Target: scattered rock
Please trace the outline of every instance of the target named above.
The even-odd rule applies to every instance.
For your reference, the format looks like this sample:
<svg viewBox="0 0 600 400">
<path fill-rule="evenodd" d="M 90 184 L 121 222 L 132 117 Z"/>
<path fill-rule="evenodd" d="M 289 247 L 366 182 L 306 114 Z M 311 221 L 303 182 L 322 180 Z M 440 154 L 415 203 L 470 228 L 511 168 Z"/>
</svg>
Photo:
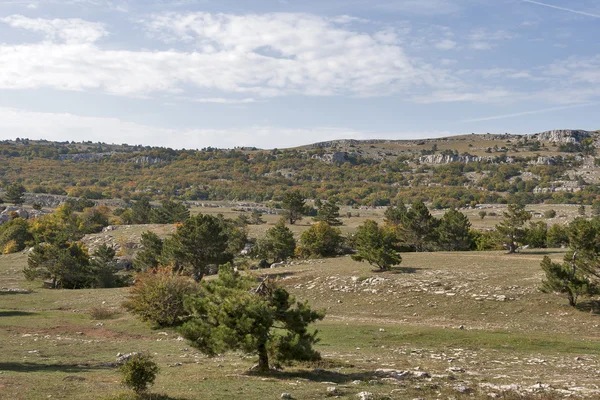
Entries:
<svg viewBox="0 0 600 400">
<path fill-rule="evenodd" d="M 455 386 L 454 389 L 458 392 L 463 394 L 472 392 L 472 389 L 468 387 L 463 385 L 458 385 L 460 386 Z"/>
<path fill-rule="evenodd" d="M 293 398 L 291 394 L 289 393 L 282 393 L 280 397 L 282 399 L 291 399 Z"/>
<path fill-rule="evenodd" d="M 328 395 L 334 395 L 339 393 L 339 390 L 334 386 L 329 386 L 331 387 L 327 387 L 326 391 Z"/>
<path fill-rule="evenodd" d="M 134 356 L 140 354 L 137 352 L 133 352 L 131 353 L 125 354 L 119 353 L 117 354 L 117 358 L 116 360 L 117 364 L 123 364 Z"/>
<path fill-rule="evenodd" d="M 364 391 L 357 394 L 357 398 L 361 400 L 373 400 L 374 398 L 374 397 L 373 393 Z"/>
</svg>

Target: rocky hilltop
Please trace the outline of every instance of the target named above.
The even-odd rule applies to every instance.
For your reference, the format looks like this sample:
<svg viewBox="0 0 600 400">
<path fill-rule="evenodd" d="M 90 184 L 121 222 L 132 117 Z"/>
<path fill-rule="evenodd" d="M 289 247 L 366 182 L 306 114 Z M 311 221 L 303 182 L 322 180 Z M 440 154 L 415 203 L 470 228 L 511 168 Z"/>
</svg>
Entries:
<svg viewBox="0 0 600 400">
<path fill-rule="evenodd" d="M 592 137 L 592 132 L 587 131 L 583 130 L 553 130 L 535 134 L 531 137 L 534 139 L 545 142 L 560 143 L 571 143 L 576 144 L 587 138 Z"/>
</svg>

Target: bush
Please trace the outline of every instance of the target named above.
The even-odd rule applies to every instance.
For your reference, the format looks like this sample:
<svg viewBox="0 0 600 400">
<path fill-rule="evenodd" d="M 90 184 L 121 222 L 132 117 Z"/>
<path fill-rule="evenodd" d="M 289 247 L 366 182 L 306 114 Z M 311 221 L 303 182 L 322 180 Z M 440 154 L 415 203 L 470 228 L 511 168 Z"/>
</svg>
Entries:
<svg viewBox="0 0 600 400">
<path fill-rule="evenodd" d="M 156 363 L 152 361 L 151 356 L 144 354 L 134 354 L 119 368 L 123 376 L 123 384 L 131 389 L 138 394 L 146 391 L 149 385 L 153 384 L 158 373 L 159 369 Z"/>
<path fill-rule="evenodd" d="M 548 219 L 556 217 L 557 212 L 553 209 L 551 209 L 544 212 L 544 216 L 547 220 Z"/>
<path fill-rule="evenodd" d="M 15 240 L 11 240 L 4 246 L 3 250 L 3 254 L 10 254 L 15 253 L 19 251 L 19 247 L 17 242 Z"/>
<path fill-rule="evenodd" d="M 310 228 L 301 235 L 300 239 L 299 246 L 296 250 L 297 255 L 302 258 L 317 257 L 331 257 L 337 255 L 343 240 L 341 235 L 341 231 L 337 228 L 332 227 L 328 224 L 324 222 L 318 222 L 310 227 Z"/>
<path fill-rule="evenodd" d="M 135 284 L 130 290 L 130 295 L 127 301 L 123 303 L 123 307 L 144 321 L 149 321 L 160 327 L 175 326 L 185 322 L 186 313 L 183 306 L 185 296 L 197 293 L 199 289 L 199 285 L 186 277 L 174 272 L 171 267 L 160 267 L 143 272 L 137 275 Z"/>
<path fill-rule="evenodd" d="M 29 231 L 29 225 L 27 221 L 21 218 L 16 218 L 0 226 L 0 248 L 4 248 L 11 242 L 15 242 L 17 247 L 15 251 L 20 251 L 25 248 L 27 243 L 31 242 L 33 238 Z"/>
<path fill-rule="evenodd" d="M 110 319 L 114 317 L 116 313 L 116 311 L 109 309 L 105 307 L 97 306 L 93 307 L 89 310 L 90 319 L 94 320 L 103 320 Z"/>
</svg>

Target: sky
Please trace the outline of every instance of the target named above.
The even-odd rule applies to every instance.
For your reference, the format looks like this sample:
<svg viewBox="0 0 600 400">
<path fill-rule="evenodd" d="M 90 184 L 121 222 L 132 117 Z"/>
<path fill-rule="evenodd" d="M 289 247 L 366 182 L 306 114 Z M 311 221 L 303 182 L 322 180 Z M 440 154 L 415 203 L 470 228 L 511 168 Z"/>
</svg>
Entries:
<svg viewBox="0 0 600 400">
<path fill-rule="evenodd" d="M 264 148 L 281 148 L 334 139 L 416 139 L 474 133 L 534 133 L 554 129 L 600 129 L 600 0 L 122 0 L 0 0 L 0 139 L 20 138 L 121 143 L 187 148 L 253 146 Z"/>
</svg>

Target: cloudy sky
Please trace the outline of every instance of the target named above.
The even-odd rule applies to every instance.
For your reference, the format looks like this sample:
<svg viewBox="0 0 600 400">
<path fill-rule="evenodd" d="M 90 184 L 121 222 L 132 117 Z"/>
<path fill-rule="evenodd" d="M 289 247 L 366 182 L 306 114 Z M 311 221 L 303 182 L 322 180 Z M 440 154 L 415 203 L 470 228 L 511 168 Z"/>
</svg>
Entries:
<svg viewBox="0 0 600 400">
<path fill-rule="evenodd" d="M 122 0 L 0 0 L 0 139 L 23 137 L 56 140 L 83 140 L 189 148 L 249 146 L 276 148 L 338 138 L 404 138 L 433 137 L 473 132 L 528 133 L 561 128 L 600 129 L 600 2 L 596 0 Z"/>
</svg>

